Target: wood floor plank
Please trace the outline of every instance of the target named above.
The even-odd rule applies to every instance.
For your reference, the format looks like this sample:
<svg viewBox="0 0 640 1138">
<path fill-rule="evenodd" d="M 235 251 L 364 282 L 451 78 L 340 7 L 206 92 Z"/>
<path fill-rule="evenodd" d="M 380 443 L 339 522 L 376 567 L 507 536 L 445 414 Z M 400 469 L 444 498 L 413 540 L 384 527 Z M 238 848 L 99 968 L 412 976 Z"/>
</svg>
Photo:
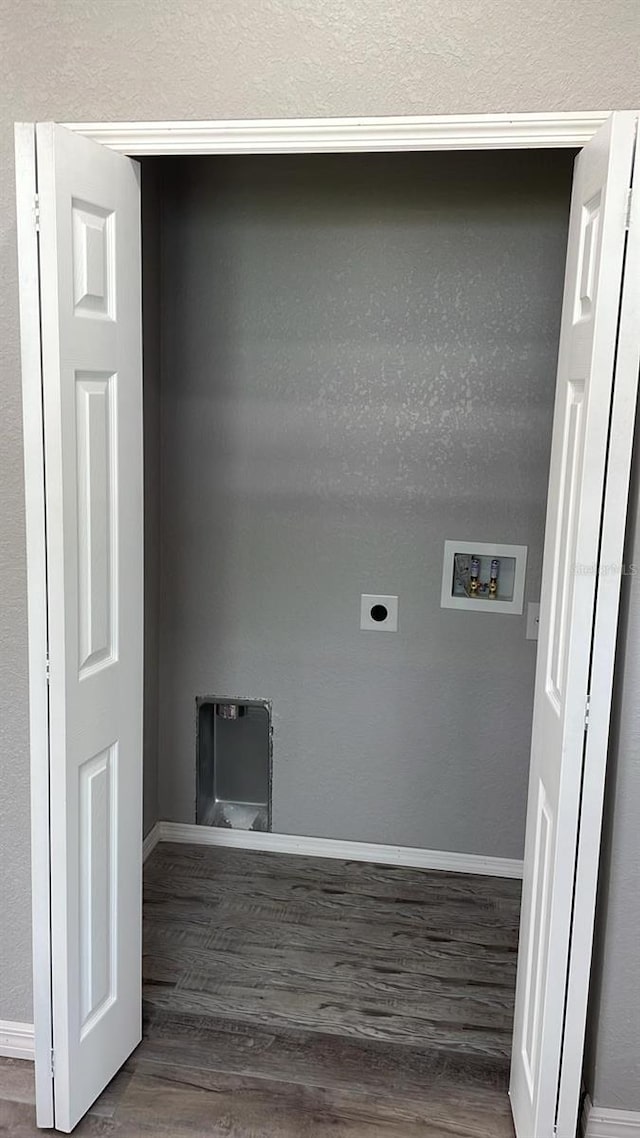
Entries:
<svg viewBox="0 0 640 1138">
<path fill-rule="evenodd" d="M 279 921 L 268 924 L 245 920 L 242 915 L 209 924 L 183 921 L 189 935 L 183 935 L 182 914 L 168 909 L 161 917 L 156 913 L 145 921 L 145 951 L 151 956 L 172 943 L 208 950 L 248 954 L 261 949 L 282 952 L 285 944 L 288 953 L 339 954 L 341 959 L 353 960 L 356 965 L 381 965 L 388 962 L 389 966 L 426 975 L 454 976 L 460 979 L 510 983 L 515 975 L 516 951 L 511 945 L 501 948 L 484 945 L 469 946 L 469 940 L 457 941 L 455 930 L 434 935 L 432 930 L 415 936 L 373 923 L 352 928 L 343 922 L 336 937 L 336 929 L 300 925 L 292 926 Z"/>
<path fill-rule="evenodd" d="M 389 892 L 395 895 L 399 889 L 405 894 L 414 889 L 421 897 L 438 891 L 447 898 L 464 895 L 476 900 L 483 897 L 491 907 L 503 899 L 518 902 L 520 895 L 520 883 L 515 879 L 465 874 L 442 870 L 429 870 L 301 855 L 261 852 L 247 850 L 164 842 L 155 848 L 152 859 L 145 867 L 145 883 L 164 879 L 168 868 L 176 876 L 184 872 L 191 878 L 219 876 L 230 882 L 235 878 L 257 882 L 261 879 L 285 878 L 294 884 L 300 881 L 318 883 L 326 892 L 338 882 L 345 887 L 361 892 L 368 883 L 372 885 L 376 897 Z"/>
<path fill-rule="evenodd" d="M 282 1026 L 294 1023 L 297 1029 L 343 1035 L 355 1038 L 384 1040 L 391 1044 L 432 1047 L 438 1047 L 446 1051 L 457 1049 L 469 1055 L 490 1055 L 502 1065 L 507 1061 L 511 1046 L 511 1033 L 475 1029 L 470 1024 L 444 1024 L 397 1014 L 393 1011 L 386 1014 L 379 1008 L 369 1010 L 349 1004 L 321 1004 L 307 996 L 296 998 L 292 993 L 276 1002 L 267 994 L 254 991 L 243 1000 L 232 994 L 197 992 L 160 987 L 146 992 L 156 1005 L 170 1011 L 234 1019 L 240 1022 Z"/>
<path fill-rule="evenodd" d="M 168 980 L 182 987 L 194 987 L 191 978 L 199 978 L 212 991 L 214 985 L 234 984 L 257 986 L 290 987 L 294 989 L 381 996 L 382 1000 L 397 999 L 450 1001 L 454 1005 L 461 1002 L 477 1004 L 482 1015 L 501 1023 L 510 1018 L 515 972 L 509 968 L 502 977 L 497 967 L 493 976 L 480 979 L 471 968 L 453 971 L 442 967 L 440 976 L 432 970 L 417 971 L 408 965 L 371 961 L 366 962 L 340 954 L 304 952 L 290 949 L 287 954 L 287 973 L 282 975 L 282 953 L 272 946 L 241 944 L 233 952 L 227 949 L 189 948 L 181 944 L 159 943 L 155 950 L 147 943 L 145 954 L 145 976 L 148 981 Z"/>
<path fill-rule="evenodd" d="M 507 1104 L 491 1096 L 471 1114 L 463 1103 L 435 1103 L 426 1108 L 404 1096 L 383 1091 L 361 1095 L 351 1090 L 327 1089 L 218 1073 L 199 1069 L 183 1069 L 181 1080 L 176 1079 L 175 1068 L 157 1066 L 153 1075 L 140 1073 L 132 1080 L 118 1108 L 115 1120 L 122 1123 L 144 1122 L 154 1110 L 166 1128 L 172 1122 L 177 1126 L 189 1126 L 197 1133 L 217 1133 L 216 1128 L 226 1127 L 225 1133 L 239 1136 L 276 1134 L 284 1138 L 298 1138 L 307 1134 L 322 1138 L 329 1134 L 343 1138 L 361 1138 L 371 1135 L 387 1138 L 425 1138 L 445 1134 L 467 1138 L 498 1138 L 502 1135 L 511 1135 Z"/>
<path fill-rule="evenodd" d="M 288 1027 L 268 1026 L 165 1012 L 146 1008 L 143 1041 L 132 1057 L 131 1064 L 157 1061 L 318 1086 L 359 1090 L 363 1092 L 378 1091 L 381 1086 L 396 1088 L 429 1101 L 432 1096 L 483 1096 L 486 1090 L 507 1091 L 508 1070 L 486 1055 L 471 1057 L 456 1051 L 418 1047 L 391 1047 L 385 1042 L 297 1031 Z"/>
</svg>

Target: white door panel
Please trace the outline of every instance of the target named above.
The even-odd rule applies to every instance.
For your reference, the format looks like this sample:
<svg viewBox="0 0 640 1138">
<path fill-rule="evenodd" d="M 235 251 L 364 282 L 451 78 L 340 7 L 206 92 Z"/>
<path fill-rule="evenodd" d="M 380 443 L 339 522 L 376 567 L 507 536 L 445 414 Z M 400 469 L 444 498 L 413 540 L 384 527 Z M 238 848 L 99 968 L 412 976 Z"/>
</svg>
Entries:
<svg viewBox="0 0 640 1138">
<path fill-rule="evenodd" d="M 141 799 L 142 777 L 142 420 L 139 166 L 134 162 L 51 123 L 37 126 L 48 564 L 50 695 L 52 965 L 55 1118 L 57 1129 L 71 1130 L 139 1040 L 141 1032 Z"/>
<path fill-rule="evenodd" d="M 553 1138 L 565 1004 L 585 735 L 585 713 L 590 671 L 598 563 L 601 555 L 601 523 L 624 259 L 626 212 L 634 149 L 635 114 L 614 114 L 576 158 L 567 256 L 552 445 L 534 705 L 523 894 L 510 1093 L 518 1138 Z M 621 534 L 616 549 L 609 548 L 605 555 L 621 558 Z M 584 916 L 590 944 L 593 908 Z M 627 478 L 620 477 L 619 494 L 627 494 Z M 567 1133 L 559 1138 L 574 1138 L 575 1125 Z"/>
<path fill-rule="evenodd" d="M 600 565 L 591 667 L 589 729 L 586 737 L 572 928 L 572 950 L 566 1001 L 557 1121 L 558 1135 L 571 1134 L 581 1087 L 584 1032 L 586 1020 L 592 944 L 591 918 L 595 910 L 612 688 L 616 648 L 623 555 L 640 363 L 640 156 L 636 142 L 633 179 L 634 191 L 629 203 L 628 231 L 616 355 L 614 390 L 602 522 Z"/>
</svg>

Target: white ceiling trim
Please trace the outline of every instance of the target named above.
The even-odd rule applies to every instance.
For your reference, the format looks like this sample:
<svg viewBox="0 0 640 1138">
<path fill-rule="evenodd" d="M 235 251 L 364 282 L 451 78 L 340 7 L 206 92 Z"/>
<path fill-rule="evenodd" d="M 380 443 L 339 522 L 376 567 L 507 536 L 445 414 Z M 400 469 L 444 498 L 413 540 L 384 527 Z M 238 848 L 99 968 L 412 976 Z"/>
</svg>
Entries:
<svg viewBox="0 0 640 1138">
<path fill-rule="evenodd" d="M 610 112 L 566 112 L 541 114 L 514 114 L 407 117 L 230 120 L 196 121 L 66 123 L 67 127 L 115 150 L 134 156 L 153 155 L 366 152 L 440 150 L 544 148 L 580 147 L 587 143 L 607 118 Z"/>
</svg>

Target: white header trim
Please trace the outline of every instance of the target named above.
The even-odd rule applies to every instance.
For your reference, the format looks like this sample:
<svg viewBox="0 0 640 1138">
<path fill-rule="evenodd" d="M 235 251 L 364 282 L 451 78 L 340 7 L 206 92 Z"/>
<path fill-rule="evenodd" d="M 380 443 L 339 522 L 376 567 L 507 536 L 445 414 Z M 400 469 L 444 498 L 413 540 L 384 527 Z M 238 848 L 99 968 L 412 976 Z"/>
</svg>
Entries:
<svg viewBox="0 0 640 1138">
<path fill-rule="evenodd" d="M 557 113 L 388 117 L 137 122 L 88 122 L 63 124 L 69 128 L 111 148 L 132 156 L 153 155 L 260 153 L 361 152 L 482 149 L 553 148 L 579 148 L 591 139 L 611 112 L 576 112 Z"/>
</svg>

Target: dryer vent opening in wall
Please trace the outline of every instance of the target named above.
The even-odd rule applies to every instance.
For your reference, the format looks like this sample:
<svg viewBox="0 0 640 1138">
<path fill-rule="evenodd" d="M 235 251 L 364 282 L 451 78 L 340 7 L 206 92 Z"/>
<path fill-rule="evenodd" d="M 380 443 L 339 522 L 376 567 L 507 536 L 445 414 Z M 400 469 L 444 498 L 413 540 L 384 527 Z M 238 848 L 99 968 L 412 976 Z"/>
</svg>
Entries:
<svg viewBox="0 0 640 1138">
<path fill-rule="evenodd" d="M 267 831 L 271 830 L 271 710 L 268 702 L 233 700 L 211 697 L 197 698 L 197 783 L 196 820 L 197 824 L 244 830 Z"/>
</svg>

